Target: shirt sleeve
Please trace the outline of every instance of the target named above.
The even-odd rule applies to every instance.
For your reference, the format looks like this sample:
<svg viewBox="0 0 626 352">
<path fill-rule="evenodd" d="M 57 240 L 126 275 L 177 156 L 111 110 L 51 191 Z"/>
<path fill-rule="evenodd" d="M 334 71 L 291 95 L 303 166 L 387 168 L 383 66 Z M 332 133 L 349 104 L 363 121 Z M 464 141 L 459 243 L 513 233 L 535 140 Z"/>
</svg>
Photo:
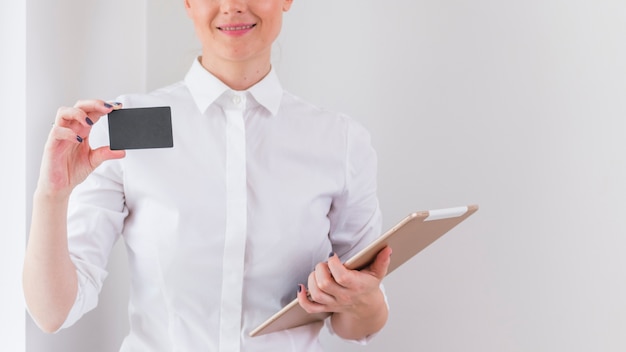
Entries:
<svg viewBox="0 0 626 352">
<path fill-rule="evenodd" d="M 345 151 L 345 179 L 343 192 L 334 198 L 329 212 L 330 226 L 329 236 L 333 247 L 333 251 L 339 255 L 342 260 L 346 260 L 380 236 L 382 224 L 382 217 L 377 196 L 377 155 L 371 144 L 369 132 L 362 126 L 351 119 L 347 119 Z"/>
<path fill-rule="evenodd" d="M 119 238 L 122 232 L 124 220 L 129 213 L 125 205 L 121 169 L 119 161 L 111 160 L 103 163 L 82 183 L 72 191 L 68 208 L 68 222 L 67 226 L 70 257 L 76 268 L 78 279 L 78 288 L 76 300 L 61 329 L 71 326 L 83 315 L 97 306 L 99 294 L 107 274 L 106 268 L 109 255 L 114 245 Z M 106 119 L 102 119 L 103 123 L 96 124 L 90 136 L 92 147 L 104 144 L 101 139 L 105 137 Z"/>
<path fill-rule="evenodd" d="M 381 235 L 382 218 L 377 195 L 377 155 L 371 143 L 370 134 L 363 126 L 348 118 L 346 137 L 345 162 L 345 184 L 344 191 L 333 200 L 329 215 L 331 221 L 330 236 L 334 252 L 338 254 L 343 261 L 345 261 L 360 251 Z M 354 342 L 365 345 L 375 334 Z M 335 334 L 328 318 L 326 324 L 331 334 Z"/>
</svg>

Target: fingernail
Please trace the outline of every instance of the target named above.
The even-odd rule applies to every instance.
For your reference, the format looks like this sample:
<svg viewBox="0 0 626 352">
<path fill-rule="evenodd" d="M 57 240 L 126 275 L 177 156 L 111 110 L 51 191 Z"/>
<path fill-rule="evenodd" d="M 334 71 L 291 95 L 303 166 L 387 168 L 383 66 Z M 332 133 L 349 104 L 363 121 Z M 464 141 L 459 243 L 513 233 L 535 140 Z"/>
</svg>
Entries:
<svg viewBox="0 0 626 352">
<path fill-rule="evenodd" d="M 87 124 L 91 126 L 92 125 L 94 124 L 92 120 L 88 117 L 86 117 L 86 120 L 85 118 Z"/>
<path fill-rule="evenodd" d="M 112 108 L 113 106 L 105 102 L 104 105 L 105 108 Z"/>
<path fill-rule="evenodd" d="M 83 141 L 83 138 L 82 137 L 77 135 L 76 138 L 76 140 L 80 143 L 84 142 Z"/>
<path fill-rule="evenodd" d="M 122 105 L 122 103 L 120 102 L 114 102 L 113 104 L 117 106 Z"/>
<path fill-rule="evenodd" d="M 302 290 L 302 286 L 300 285 L 298 285 L 298 292 L 300 293 Z"/>
<path fill-rule="evenodd" d="M 329 256 L 329 258 L 334 256 L 335 253 L 334 252 L 330 252 L 328 258 Z"/>
</svg>

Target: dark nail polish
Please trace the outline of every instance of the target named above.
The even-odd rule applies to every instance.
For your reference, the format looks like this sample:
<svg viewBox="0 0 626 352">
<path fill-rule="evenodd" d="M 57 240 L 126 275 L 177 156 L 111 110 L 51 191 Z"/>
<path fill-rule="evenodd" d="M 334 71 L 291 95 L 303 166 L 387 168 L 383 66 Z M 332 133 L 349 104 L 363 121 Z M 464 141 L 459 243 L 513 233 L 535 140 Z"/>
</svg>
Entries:
<svg viewBox="0 0 626 352">
<path fill-rule="evenodd" d="M 114 102 L 113 104 L 117 106 L 122 105 L 122 103 L 118 102 Z"/>
<path fill-rule="evenodd" d="M 112 108 L 113 106 L 107 103 L 104 103 L 105 108 Z"/>
<path fill-rule="evenodd" d="M 302 290 L 302 286 L 300 285 L 298 285 L 298 292 L 300 293 Z"/>
<path fill-rule="evenodd" d="M 328 258 L 329 256 L 329 258 L 334 256 L 335 253 L 334 252 L 330 252 Z"/>
<path fill-rule="evenodd" d="M 83 141 L 83 138 L 82 137 L 77 135 L 76 138 L 76 140 L 80 143 L 84 142 Z"/>
<path fill-rule="evenodd" d="M 88 117 L 86 117 L 86 120 L 85 118 L 87 124 L 91 126 L 92 125 L 94 124 L 92 120 Z"/>
</svg>

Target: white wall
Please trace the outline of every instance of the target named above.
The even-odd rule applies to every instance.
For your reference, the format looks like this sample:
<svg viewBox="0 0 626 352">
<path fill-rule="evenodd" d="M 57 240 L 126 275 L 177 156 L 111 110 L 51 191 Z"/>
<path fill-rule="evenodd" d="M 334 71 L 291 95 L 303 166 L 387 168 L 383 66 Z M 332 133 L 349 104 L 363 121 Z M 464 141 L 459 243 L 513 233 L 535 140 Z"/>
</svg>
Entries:
<svg viewBox="0 0 626 352">
<path fill-rule="evenodd" d="M 380 158 L 380 195 L 388 227 L 412 210 L 477 202 L 482 210 L 386 280 L 392 308 L 389 325 L 367 351 L 626 351 L 626 256 L 622 255 L 626 244 L 626 181 L 626 117 L 626 42 L 626 4 L 622 1 L 420 1 L 382 2 L 357 0 L 296 2 L 288 18 L 282 41 L 281 69 L 283 81 L 291 90 L 330 108 L 346 111 L 362 120 L 371 130 Z M 338 352 L 362 350 L 329 340 L 328 345 Z"/>
<path fill-rule="evenodd" d="M 148 90 L 156 89 L 182 79 L 191 65 L 193 60 L 201 53 L 201 48 L 194 31 L 192 22 L 188 18 L 182 0 L 150 0 L 147 4 L 146 62 L 146 86 Z"/>
<path fill-rule="evenodd" d="M 146 7 L 145 0 L 132 1 L 118 0 L 80 2 L 67 0 L 60 1 L 28 0 L 27 5 L 27 110 L 27 207 L 27 213 L 30 214 L 32 194 L 35 186 L 43 147 L 58 107 L 62 105 L 73 105 L 77 99 L 89 98 L 112 99 L 124 92 L 144 91 L 145 87 L 145 57 Z M 101 296 L 99 307 L 88 314 L 72 328 L 53 335 L 43 334 L 28 317 L 26 328 L 27 352 L 54 351 L 113 351 L 119 348 L 122 336 L 127 333 L 126 302 L 128 297 L 125 255 L 121 242 L 113 252 L 109 268 L 110 274 Z"/>
<path fill-rule="evenodd" d="M 440 1 L 377 2 L 364 0 L 296 1 L 285 19 L 285 27 L 275 51 L 274 63 L 287 89 L 318 104 L 353 115 L 370 129 L 380 160 L 380 195 L 387 228 L 413 210 L 477 203 L 482 207 L 473 217 L 386 279 L 392 312 L 388 326 L 371 345 L 363 349 L 323 336 L 329 351 L 622 351 L 626 350 L 626 255 L 626 220 L 626 162 L 623 156 L 626 145 L 626 64 L 626 3 L 618 0 Z M 28 99 L 39 104 L 29 104 L 28 174 L 35 175 L 40 149 L 56 106 L 84 96 L 108 96 L 155 87 L 180 78 L 197 49 L 179 1 L 148 1 L 146 13 L 140 3 L 83 4 L 81 8 L 38 1 L 36 8 L 29 5 L 29 55 L 28 68 L 39 74 L 29 77 Z M 55 336 L 42 336 L 28 329 L 29 351 L 84 351 L 109 351 L 123 335 L 113 328 L 123 327 L 125 295 L 124 261 L 120 255 L 104 288 L 102 300 L 119 309 L 108 320 L 102 307 L 90 314 L 75 328 Z M 51 13 L 64 18 L 82 15 L 71 27 L 52 22 Z M 75 44 L 90 55 L 74 57 L 63 50 Z M 109 26 L 114 12 L 122 25 Z M 126 48 L 113 51 L 107 44 Z M 33 59 L 46 57 L 45 64 Z"/>
<path fill-rule="evenodd" d="M 26 56 L 26 7 L 24 3 L 16 1 L 0 4 L 0 43 L 3 53 L 0 57 L 0 106 L 2 106 L 3 126 L 0 130 L 0 148 L 3 152 L 4 165 L 0 185 L 0 222 L 4 230 L 0 247 L 0 282 L 2 282 L 2 292 L 0 296 L 0 311 L 2 315 L 0 322 L 0 340 L 4 349 L 23 352 L 25 343 L 25 319 L 21 280 L 21 266 L 24 256 L 24 247 L 26 219 L 25 212 L 25 175 L 26 171 L 25 150 L 25 141 L 26 133 L 25 116 L 26 96 L 25 92 L 26 80 L 25 60 Z"/>
</svg>

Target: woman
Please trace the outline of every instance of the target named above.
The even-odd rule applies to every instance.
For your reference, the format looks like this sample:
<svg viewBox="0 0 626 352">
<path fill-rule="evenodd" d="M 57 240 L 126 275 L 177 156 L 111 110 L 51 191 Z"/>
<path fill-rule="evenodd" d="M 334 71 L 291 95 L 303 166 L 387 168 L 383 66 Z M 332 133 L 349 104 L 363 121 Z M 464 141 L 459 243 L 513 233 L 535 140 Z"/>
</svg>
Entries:
<svg viewBox="0 0 626 352">
<path fill-rule="evenodd" d="M 271 46 L 281 30 L 283 12 L 288 11 L 293 0 L 185 0 L 185 7 L 202 45 L 202 56 L 195 60 L 183 81 L 148 94 L 123 95 L 116 104 L 97 100 L 78 101 L 74 107 L 59 109 L 45 148 L 39 181 L 35 192 L 31 228 L 24 269 L 24 291 L 29 311 L 42 330 L 52 332 L 69 326 L 97 304 L 109 253 L 117 238 L 124 237 L 131 271 L 130 332 L 122 344 L 121 351 L 289 351 L 319 351 L 318 337 L 322 322 L 252 338 L 247 334 L 293 298 L 295 290 L 301 306 L 308 312 L 332 312 L 327 326 L 341 338 L 363 342 L 382 328 L 387 320 L 387 307 L 381 285 L 392 249 L 384 249 L 369 268 L 361 271 L 346 270 L 340 262 L 357 252 L 380 234 L 381 218 L 376 195 L 376 158 L 365 129 L 348 117 L 319 109 L 282 90 L 270 63 Z M 107 120 L 100 117 L 121 108 L 171 106 L 175 148 L 125 151 L 111 151 L 107 145 Z"/>
</svg>

